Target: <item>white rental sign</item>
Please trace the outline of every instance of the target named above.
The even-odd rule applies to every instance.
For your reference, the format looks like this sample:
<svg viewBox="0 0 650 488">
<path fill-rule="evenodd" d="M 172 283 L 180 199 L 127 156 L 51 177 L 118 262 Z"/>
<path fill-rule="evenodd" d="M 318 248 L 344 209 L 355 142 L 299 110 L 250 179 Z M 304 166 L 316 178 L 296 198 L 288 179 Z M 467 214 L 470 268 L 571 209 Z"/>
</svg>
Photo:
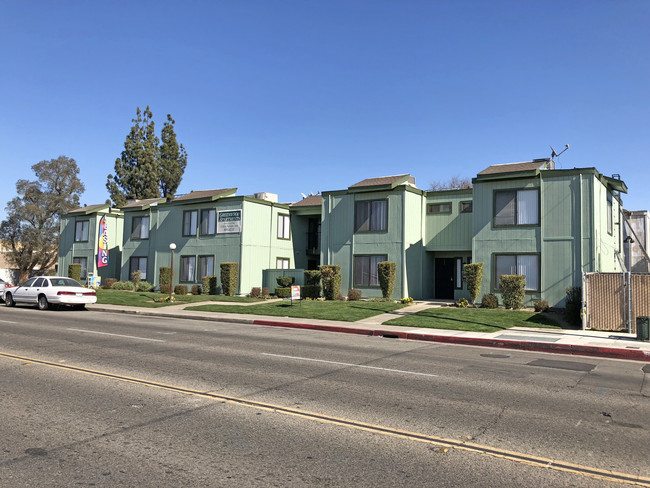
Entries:
<svg viewBox="0 0 650 488">
<path fill-rule="evenodd" d="M 237 210 L 219 211 L 217 217 L 217 233 L 241 233 L 242 229 L 241 222 L 242 224 L 242 209 Z"/>
</svg>

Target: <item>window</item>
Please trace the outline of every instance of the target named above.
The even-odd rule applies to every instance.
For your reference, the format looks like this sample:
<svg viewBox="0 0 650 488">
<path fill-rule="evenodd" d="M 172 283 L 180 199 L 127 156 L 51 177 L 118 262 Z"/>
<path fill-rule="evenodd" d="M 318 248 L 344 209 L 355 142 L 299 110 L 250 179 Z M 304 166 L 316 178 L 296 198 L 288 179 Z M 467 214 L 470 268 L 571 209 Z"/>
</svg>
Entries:
<svg viewBox="0 0 650 488">
<path fill-rule="evenodd" d="M 132 222 L 132 233 L 131 238 L 135 240 L 141 240 L 149 238 L 149 232 L 150 216 L 134 216 Z"/>
<path fill-rule="evenodd" d="M 611 192 L 607 192 L 607 231 L 609 235 L 613 235 L 613 197 Z"/>
<path fill-rule="evenodd" d="M 379 286 L 377 263 L 388 260 L 386 255 L 371 255 L 369 256 L 354 256 L 354 286 L 366 286 L 375 287 Z"/>
<path fill-rule="evenodd" d="M 539 225 L 539 194 L 537 189 L 530 190 L 520 190 L 496 191 L 494 199 L 494 226 L 500 226 L 531 225 Z"/>
<path fill-rule="evenodd" d="M 135 271 L 140 271 L 141 280 L 146 281 L 147 279 L 147 261 L 148 263 L 147 257 L 130 257 L 129 275 L 129 279 Z"/>
<path fill-rule="evenodd" d="M 465 202 L 460 202 L 460 212 L 463 213 L 472 213 L 473 211 L 473 202 L 471 201 L 463 201 Z"/>
<path fill-rule="evenodd" d="M 277 258 L 276 261 L 276 268 L 279 269 L 289 269 L 290 265 L 290 259 L 288 258 Z"/>
<path fill-rule="evenodd" d="M 280 214 L 278 217 L 278 225 L 277 238 L 282 239 L 290 239 L 290 219 L 289 215 Z"/>
<path fill-rule="evenodd" d="M 180 281 L 185 282 L 194 282 L 195 274 L 196 256 L 182 256 L 181 259 L 181 274 Z"/>
<path fill-rule="evenodd" d="M 355 232 L 362 232 L 383 231 L 387 231 L 387 222 L 388 216 L 387 212 L 388 202 L 387 200 L 376 200 L 372 201 L 357 201 L 355 207 Z"/>
<path fill-rule="evenodd" d="M 188 211 L 183 211 L 183 236 L 192 236 L 196 235 L 197 223 L 197 214 L 198 214 L 197 210 L 192 210 Z"/>
<path fill-rule="evenodd" d="M 427 213 L 435 214 L 450 213 L 452 212 L 452 205 L 449 201 L 444 203 L 428 204 L 427 207 Z"/>
<path fill-rule="evenodd" d="M 74 242 L 88 242 L 89 238 L 89 220 L 84 220 L 82 221 L 76 221 L 75 226 L 75 235 Z"/>
<path fill-rule="evenodd" d="M 199 281 L 203 281 L 201 280 L 206 276 L 214 276 L 214 256 L 199 256 Z"/>
<path fill-rule="evenodd" d="M 87 276 L 87 264 L 88 260 L 87 257 L 73 257 L 73 264 L 80 264 L 81 266 L 81 272 L 80 279 L 85 280 Z"/>
<path fill-rule="evenodd" d="M 526 278 L 525 290 L 532 291 L 536 291 L 540 289 L 540 275 L 539 254 L 523 254 L 521 255 L 495 255 L 495 289 L 499 289 L 499 276 L 504 275 L 515 274 L 524 275 Z"/>
<path fill-rule="evenodd" d="M 456 289 L 460 289 L 462 288 L 463 276 L 463 262 L 462 258 L 456 258 L 456 272 L 455 287 Z"/>
<path fill-rule="evenodd" d="M 201 212 L 201 235 L 214 235 L 216 232 L 216 213 L 215 209 L 203 209 Z"/>
</svg>

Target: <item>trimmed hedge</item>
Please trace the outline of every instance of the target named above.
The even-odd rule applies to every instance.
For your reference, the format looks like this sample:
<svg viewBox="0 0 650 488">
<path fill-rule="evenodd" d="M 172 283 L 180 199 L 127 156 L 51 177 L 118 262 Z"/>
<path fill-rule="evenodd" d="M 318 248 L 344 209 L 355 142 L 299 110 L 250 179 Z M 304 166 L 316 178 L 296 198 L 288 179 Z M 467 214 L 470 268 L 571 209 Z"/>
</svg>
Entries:
<svg viewBox="0 0 650 488">
<path fill-rule="evenodd" d="M 498 300 L 497 296 L 491 293 L 488 293 L 483 295 L 481 305 L 482 308 L 490 309 L 494 309 L 498 308 Z"/>
<path fill-rule="evenodd" d="M 295 282 L 295 278 L 291 276 L 280 276 L 276 278 L 276 281 L 279 287 L 289 287 Z"/>
<path fill-rule="evenodd" d="M 186 285 L 176 285 L 174 288 L 174 294 L 181 295 L 186 295 L 188 294 L 188 290 Z"/>
<path fill-rule="evenodd" d="M 475 304 L 480 292 L 483 273 L 483 262 L 473 263 L 465 264 L 463 268 L 464 269 L 466 282 L 472 304 Z"/>
<path fill-rule="evenodd" d="M 378 262 L 378 278 L 380 285 L 382 293 L 383 298 L 391 298 L 394 290 L 395 277 L 396 273 L 396 263 L 388 261 Z"/>
<path fill-rule="evenodd" d="M 73 279 L 79 282 L 81 281 L 81 264 L 77 263 L 73 264 L 69 264 L 68 269 L 68 277 Z"/>
<path fill-rule="evenodd" d="M 501 275 L 499 278 L 499 284 L 505 308 L 515 310 L 523 308 L 523 302 L 525 295 L 525 276 L 514 274 L 512 275 Z"/>
<path fill-rule="evenodd" d="M 171 268 L 169 267 L 159 267 L 159 277 L 160 289 L 161 293 L 166 294 L 170 294 Z"/>
<path fill-rule="evenodd" d="M 117 281 L 112 285 L 112 289 L 117 290 L 122 290 L 133 291 L 134 289 L 134 285 L 132 282 L 128 281 Z"/>
<path fill-rule="evenodd" d="M 210 295 L 217 295 L 217 276 L 213 275 L 209 276 L 204 276 L 202 279 L 202 293 Z"/>
<path fill-rule="evenodd" d="M 193 285 L 191 288 L 191 294 L 194 295 L 200 295 L 201 293 L 201 286 L 199 285 Z"/>
<path fill-rule="evenodd" d="M 290 298 L 291 296 L 291 287 L 276 287 L 275 290 L 275 294 L 277 298 Z"/>
<path fill-rule="evenodd" d="M 319 268 L 321 272 L 321 278 L 323 289 L 323 294 L 326 300 L 336 300 L 340 294 L 341 280 L 340 269 L 342 268 L 338 265 L 321 265 Z"/>
<path fill-rule="evenodd" d="M 135 288 L 137 292 L 149 292 L 153 289 L 153 285 L 145 281 L 139 281 Z"/>
<path fill-rule="evenodd" d="M 234 296 L 237 292 L 238 278 L 239 264 L 235 262 L 225 262 L 220 264 L 221 272 L 221 277 L 222 291 L 223 295 L 228 296 Z"/>
<path fill-rule="evenodd" d="M 359 290 L 353 288 L 349 288 L 347 297 L 348 301 L 356 301 L 360 300 L 362 296 L 362 292 Z"/>
<path fill-rule="evenodd" d="M 253 298 L 260 298 L 261 294 L 261 288 L 259 287 L 252 287 L 250 294 L 250 297 Z"/>
<path fill-rule="evenodd" d="M 118 280 L 114 278 L 107 278 L 102 286 L 103 289 L 111 289 L 114 283 L 116 283 Z"/>
<path fill-rule="evenodd" d="M 314 285 L 305 285 L 301 286 L 301 298 L 307 298 L 315 300 L 321 296 L 321 287 L 319 283 Z"/>
<path fill-rule="evenodd" d="M 304 273 L 304 279 L 305 285 L 319 285 L 320 287 L 321 275 L 321 271 L 319 270 L 305 270 Z"/>
</svg>

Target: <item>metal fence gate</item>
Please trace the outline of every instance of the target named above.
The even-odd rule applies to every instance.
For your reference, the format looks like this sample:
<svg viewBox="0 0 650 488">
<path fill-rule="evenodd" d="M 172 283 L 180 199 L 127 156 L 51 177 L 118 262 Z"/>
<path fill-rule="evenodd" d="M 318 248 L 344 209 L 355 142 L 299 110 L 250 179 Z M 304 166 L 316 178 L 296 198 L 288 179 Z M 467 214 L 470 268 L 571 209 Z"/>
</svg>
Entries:
<svg viewBox="0 0 650 488">
<path fill-rule="evenodd" d="M 585 273 L 583 277 L 583 327 L 588 329 L 597 330 L 620 331 L 626 330 L 632 333 L 636 333 L 636 316 L 650 316 L 650 274 L 630 273 Z"/>
</svg>

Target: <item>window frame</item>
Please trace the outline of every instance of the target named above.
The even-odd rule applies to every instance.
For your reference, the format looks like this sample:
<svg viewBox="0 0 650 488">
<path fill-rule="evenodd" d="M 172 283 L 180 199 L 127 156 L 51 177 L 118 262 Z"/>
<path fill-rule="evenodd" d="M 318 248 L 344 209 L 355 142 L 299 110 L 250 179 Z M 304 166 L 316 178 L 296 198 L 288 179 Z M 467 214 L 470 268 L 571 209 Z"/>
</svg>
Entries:
<svg viewBox="0 0 650 488">
<path fill-rule="evenodd" d="M 141 281 L 147 281 L 148 256 L 131 256 L 129 259 L 129 280 L 133 272 L 137 270 L 141 271 Z M 135 260 L 144 260 L 144 274 L 142 273 L 142 269 L 140 266 L 140 262 L 138 261 L 136 269 L 133 266 L 134 259 Z"/>
<path fill-rule="evenodd" d="M 75 227 L 74 242 L 89 242 L 89 238 L 90 234 L 89 230 L 89 225 L 90 219 L 84 219 L 82 220 L 75 220 Z M 80 223 L 82 225 L 81 230 L 81 238 L 78 239 L 78 232 L 77 230 Z M 84 225 L 85 223 L 85 240 L 84 237 Z"/>
<path fill-rule="evenodd" d="M 81 271 L 80 278 L 81 280 L 85 280 L 87 279 L 88 269 L 88 257 L 86 256 L 80 256 L 74 257 L 73 255 L 72 262 L 74 264 L 81 264 Z M 81 262 L 79 261 L 84 261 L 85 265 Z"/>
<path fill-rule="evenodd" d="M 216 235 L 217 221 L 217 216 L 215 208 L 206 208 L 201 210 L 200 215 L 199 226 L 199 235 L 204 236 L 209 236 Z M 204 231 L 204 214 L 213 214 L 212 225 L 212 232 L 210 232 L 210 218 L 208 215 L 207 226 L 207 231 Z"/>
<path fill-rule="evenodd" d="M 291 258 L 286 257 L 282 257 L 278 256 L 277 258 L 276 256 L 276 268 L 274 269 L 291 269 L 290 266 L 291 266 L 290 259 Z M 282 266 L 282 267 L 279 266 L 279 262 L 281 261 L 286 262 L 287 266 L 286 268 Z"/>
<path fill-rule="evenodd" d="M 198 260 L 198 264 L 197 269 L 198 273 L 197 276 L 198 280 L 197 281 L 202 283 L 204 277 L 207 276 L 215 276 L 215 255 L 199 255 Z M 212 274 L 202 274 L 203 264 L 203 260 L 208 258 L 212 258 Z"/>
<path fill-rule="evenodd" d="M 378 273 L 376 278 L 377 280 L 377 284 L 371 284 L 372 280 L 372 275 L 370 271 L 370 268 L 372 264 L 372 258 L 381 258 L 376 263 L 387 261 L 389 256 L 386 254 L 353 254 L 353 267 L 352 280 L 354 288 L 374 288 L 372 289 L 380 288 Z M 369 272 L 368 277 L 368 284 L 357 282 L 357 259 L 366 258 L 369 260 L 368 265 Z"/>
<path fill-rule="evenodd" d="M 198 212 L 197 208 L 192 210 L 183 210 L 182 233 L 182 237 L 195 237 L 197 233 L 198 225 Z M 186 221 L 188 215 L 193 215 L 194 225 L 192 225 L 192 217 L 190 217 L 189 224 L 190 230 L 186 234 Z"/>
<path fill-rule="evenodd" d="M 363 200 L 355 200 L 354 215 L 354 233 L 388 233 L 389 207 L 389 202 L 388 198 L 379 198 L 381 199 Z M 378 202 L 383 202 L 385 205 L 385 218 L 383 222 L 383 228 L 377 229 L 372 229 L 371 227 L 373 211 L 372 210 L 373 204 Z M 359 204 L 368 204 L 368 214 L 367 218 L 368 226 L 368 230 L 362 230 L 363 225 L 359 225 L 358 221 L 359 215 Z"/>
<path fill-rule="evenodd" d="M 427 203 L 427 214 L 432 215 L 437 215 L 441 214 L 445 215 L 453 213 L 453 205 L 451 201 L 447 202 Z M 448 206 L 448 210 L 442 210 L 435 211 L 431 209 L 435 206 L 439 207 L 444 206 Z"/>
<path fill-rule="evenodd" d="M 610 236 L 613 235 L 614 222 L 613 213 L 613 195 L 611 191 L 607 190 L 606 201 L 607 199 L 607 232 Z"/>
<path fill-rule="evenodd" d="M 469 200 L 467 201 L 463 201 L 459 202 L 459 213 L 464 214 L 469 213 L 473 213 L 473 200 Z M 464 205 L 469 205 L 469 210 L 465 209 Z"/>
<path fill-rule="evenodd" d="M 291 240 L 291 228 L 290 215 L 288 214 L 279 213 L 277 221 L 277 230 L 276 235 L 277 239 L 286 240 Z"/>
<path fill-rule="evenodd" d="M 185 255 L 180 257 L 179 264 L 179 283 L 196 283 L 196 255 Z M 193 272 L 190 280 L 185 280 L 184 270 L 186 260 L 193 260 Z"/>
<path fill-rule="evenodd" d="M 525 293 L 537 293 L 541 292 L 541 253 L 535 252 L 524 252 L 520 253 L 508 252 L 502 253 L 494 253 L 492 261 L 493 266 L 492 279 L 492 288 L 494 291 L 501 292 L 498 281 L 497 270 L 497 258 L 500 256 L 515 256 L 515 267 L 518 267 L 518 262 L 517 258 L 521 256 L 537 256 L 538 287 L 535 289 L 524 288 Z"/>
<path fill-rule="evenodd" d="M 132 223 L 131 240 L 148 240 L 150 231 L 150 215 L 137 215 L 132 217 Z M 140 229 L 146 229 L 146 237 L 138 236 L 135 235 L 136 223 L 135 225 L 137 219 L 141 222 Z M 147 225 L 145 228 L 142 224 L 143 219 L 147 219 Z"/>
<path fill-rule="evenodd" d="M 503 189 L 493 190 L 493 208 L 492 223 L 494 228 L 532 227 L 540 227 L 541 219 L 540 191 L 539 187 L 532 187 L 528 188 L 525 187 L 521 188 Z M 536 223 L 524 224 L 517 223 L 518 217 L 518 193 L 527 191 L 535 191 L 537 195 L 537 208 Z M 497 218 L 497 195 L 501 193 L 514 193 L 514 223 L 502 224 L 497 224 L 496 220 Z"/>
</svg>

